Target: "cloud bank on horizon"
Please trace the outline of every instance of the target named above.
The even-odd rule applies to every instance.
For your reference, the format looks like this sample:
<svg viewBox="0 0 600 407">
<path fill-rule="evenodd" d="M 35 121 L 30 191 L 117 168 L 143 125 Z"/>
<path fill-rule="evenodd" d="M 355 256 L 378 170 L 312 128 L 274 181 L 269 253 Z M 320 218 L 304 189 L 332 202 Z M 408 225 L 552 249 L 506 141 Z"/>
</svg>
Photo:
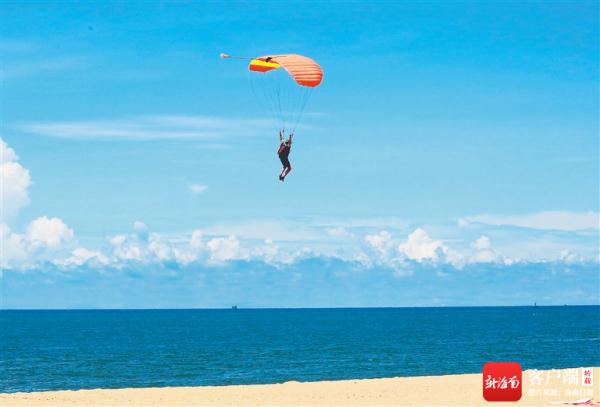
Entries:
<svg viewBox="0 0 600 407">
<path fill-rule="evenodd" d="M 210 225 L 189 231 L 174 231 L 166 235 L 151 232 L 142 220 L 134 222 L 133 231 L 100 238 L 97 247 L 80 247 L 74 232 L 62 219 L 45 215 L 32 220 L 22 233 L 10 230 L 9 222 L 29 201 L 28 190 L 31 180 L 28 170 L 19 164 L 17 154 L 2 139 L 2 208 L 2 266 L 6 269 L 28 269 L 42 267 L 46 263 L 65 268 L 83 266 L 120 268 L 134 264 L 144 265 L 171 262 L 186 266 L 192 263 L 218 264 L 230 261 L 260 261 L 274 265 L 286 265 L 311 257 L 327 257 L 360 264 L 366 269 L 380 264 L 394 270 L 397 275 L 411 274 L 411 264 L 418 263 L 433 265 L 447 264 L 459 269 L 474 263 L 495 263 L 509 266 L 517 263 L 560 262 L 571 263 L 600 261 L 596 248 L 598 241 L 599 214 L 594 212 L 578 213 L 563 211 L 550 211 L 520 216 L 494 215 L 468 216 L 460 219 L 453 225 L 429 225 L 445 238 L 431 237 L 426 227 L 392 219 L 272 219 Z M 192 194 L 204 193 L 208 187 L 201 184 L 190 184 Z M 491 240 L 494 235 L 502 236 L 500 246 L 494 247 Z"/>
<path fill-rule="evenodd" d="M 2 207 L 11 209 L 1 218 L 1 263 L 4 281 L 14 281 L 15 276 L 31 276 L 30 286 L 40 279 L 46 280 L 66 275 L 85 275 L 91 272 L 106 273 L 108 279 L 119 280 L 118 273 L 137 273 L 144 275 L 154 269 L 169 270 L 171 278 L 183 278 L 187 270 L 213 270 L 202 277 L 205 281 L 220 273 L 246 273 L 248 268 L 261 270 L 262 281 L 251 283 L 261 285 L 280 272 L 294 282 L 304 273 L 318 273 L 315 267 L 335 278 L 345 279 L 349 273 L 372 273 L 372 278 L 415 280 L 425 276 L 443 286 L 446 278 L 473 270 L 486 270 L 495 275 L 499 269 L 513 270 L 516 274 L 526 270 L 542 281 L 546 275 L 572 277 L 572 273 L 581 273 L 586 280 L 593 279 L 600 262 L 598 254 L 598 212 L 577 213 L 554 211 L 518 216 L 496 216 L 490 215 L 468 216 L 446 224 L 414 225 L 398 218 L 334 219 L 262 219 L 236 223 L 215 223 L 189 231 L 176 231 L 166 234 L 152 232 L 142 220 L 135 221 L 130 231 L 110 236 L 100 236 L 93 239 L 78 239 L 74 230 L 58 217 L 41 216 L 30 221 L 24 231 L 12 231 L 8 224 L 29 201 L 28 188 L 31 183 L 29 171 L 19 163 L 17 154 L 2 140 L 2 186 L 10 185 L 2 195 Z M 598 296 L 584 290 L 578 294 L 578 302 L 597 303 Z M 194 194 L 206 191 L 206 185 L 189 186 Z M 460 303 L 458 293 L 454 298 L 447 296 L 443 304 Z M 4 296 L 10 299 L 9 284 L 4 285 Z M 261 301 L 248 304 L 278 304 Z"/>
</svg>

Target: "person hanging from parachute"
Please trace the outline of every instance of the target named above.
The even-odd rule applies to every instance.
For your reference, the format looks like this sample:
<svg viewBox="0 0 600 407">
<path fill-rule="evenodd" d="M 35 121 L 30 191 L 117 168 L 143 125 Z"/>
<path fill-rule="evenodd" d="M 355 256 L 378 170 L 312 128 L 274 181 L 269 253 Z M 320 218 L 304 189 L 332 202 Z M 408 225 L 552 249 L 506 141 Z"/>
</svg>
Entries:
<svg viewBox="0 0 600 407">
<path fill-rule="evenodd" d="M 282 129 L 279 133 L 280 143 L 278 155 L 283 167 L 278 179 L 283 182 L 292 169 L 289 159 L 293 136 L 313 89 L 321 85 L 323 77 L 323 71 L 320 65 L 310 58 L 296 54 L 282 54 L 263 56 L 252 58 L 233 56 L 222 53 L 220 59 L 236 59 L 249 61 L 248 69 L 251 74 L 249 78 L 255 100 L 271 117 Z M 288 140 L 285 139 L 285 129 L 288 129 Z"/>
<path fill-rule="evenodd" d="M 288 158 L 291 150 L 292 143 L 293 133 L 290 133 L 286 141 L 284 131 L 282 128 L 279 133 L 280 145 L 278 151 L 278 155 L 282 165 L 282 170 L 279 176 L 279 180 L 283 182 L 285 181 L 285 177 L 292 171 L 292 167 Z"/>
</svg>

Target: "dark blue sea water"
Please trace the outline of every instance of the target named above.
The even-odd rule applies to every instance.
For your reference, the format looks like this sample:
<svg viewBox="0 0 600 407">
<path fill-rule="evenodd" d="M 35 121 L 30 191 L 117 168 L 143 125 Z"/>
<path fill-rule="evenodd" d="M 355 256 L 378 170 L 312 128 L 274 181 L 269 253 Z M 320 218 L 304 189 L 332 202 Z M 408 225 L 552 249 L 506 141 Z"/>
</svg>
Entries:
<svg viewBox="0 0 600 407">
<path fill-rule="evenodd" d="M 64 389 L 267 383 L 295 380 L 302 381 L 479 372 L 486 361 L 518 361 L 525 368 L 558 368 L 600 365 L 600 306 L 569 306 L 565 307 L 525 307 L 334 309 L 145 310 L 97 311 L 0 311 L 0 392 Z"/>
</svg>

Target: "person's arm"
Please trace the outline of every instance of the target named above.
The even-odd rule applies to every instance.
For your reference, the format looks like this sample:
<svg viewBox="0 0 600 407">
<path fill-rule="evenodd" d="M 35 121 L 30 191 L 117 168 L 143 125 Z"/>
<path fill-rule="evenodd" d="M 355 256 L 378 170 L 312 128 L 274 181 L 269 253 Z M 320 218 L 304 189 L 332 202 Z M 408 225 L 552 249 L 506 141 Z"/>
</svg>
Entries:
<svg viewBox="0 0 600 407">
<path fill-rule="evenodd" d="M 292 133 L 290 134 L 289 135 L 289 143 L 291 147 L 292 141 L 293 133 Z"/>
<path fill-rule="evenodd" d="M 280 142 L 283 142 L 284 136 L 284 130 L 282 130 L 284 129 L 280 130 L 279 135 Z"/>
</svg>

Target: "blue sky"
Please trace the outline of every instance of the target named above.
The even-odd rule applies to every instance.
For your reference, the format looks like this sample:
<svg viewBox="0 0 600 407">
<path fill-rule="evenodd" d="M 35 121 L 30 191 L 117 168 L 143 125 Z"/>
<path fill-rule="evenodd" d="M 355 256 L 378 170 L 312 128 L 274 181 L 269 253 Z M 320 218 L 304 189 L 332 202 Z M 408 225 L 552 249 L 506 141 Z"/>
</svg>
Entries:
<svg viewBox="0 0 600 407">
<path fill-rule="evenodd" d="M 301 3 L 297 2 L 216 3 L 106 2 L 88 4 L 3 2 L 0 47 L 2 59 L 3 220 L 3 298 L 5 306 L 60 307 L 87 302 L 84 291 L 70 290 L 64 273 L 81 273 L 81 285 L 93 283 L 102 293 L 123 286 L 122 297 L 134 296 L 136 283 L 122 284 L 128 270 L 142 275 L 134 280 L 159 290 L 162 283 L 151 274 L 166 272 L 184 289 L 195 272 L 209 277 L 226 273 L 246 293 L 264 292 L 278 269 L 290 278 L 288 296 L 238 298 L 248 306 L 287 306 L 352 305 L 346 294 L 352 291 L 357 305 L 411 305 L 529 303 L 542 296 L 530 286 L 541 284 L 547 302 L 598 303 L 599 146 L 598 141 L 598 2 L 572 2 Z M 294 169 L 284 185 L 278 182 L 277 130 L 253 99 L 244 62 L 218 59 L 221 52 L 251 56 L 291 52 L 311 56 L 324 67 L 324 83 L 314 91 L 296 138 L 291 158 Z M 400 286 L 418 288 L 418 275 L 429 275 L 431 287 L 443 287 L 445 275 L 481 268 L 496 277 L 474 274 L 472 284 L 488 295 L 473 299 L 462 283 L 446 298 L 415 301 L 400 300 Z M 331 285 L 312 281 L 316 294 L 301 301 L 306 285 L 290 283 L 307 277 L 312 260 L 327 279 L 352 268 L 366 275 L 340 284 L 350 290 L 324 302 Z M 521 298 L 493 295 L 498 266 L 514 273 L 531 273 L 532 284 L 520 286 Z M 233 298 L 208 291 L 204 302 L 184 301 L 176 288 L 163 295 L 168 306 L 227 306 Z M 561 290 L 570 274 L 581 272 L 581 292 L 567 296 Z M 41 294 L 34 297 L 17 280 L 27 272 Z M 374 302 L 376 281 L 385 281 L 385 298 Z M 132 302 L 88 303 L 87 307 L 131 306 Z M 257 279 L 232 277 L 262 267 Z M 153 306 L 153 299 L 141 296 L 135 307 Z M 562 270 L 548 286 L 539 282 Z"/>
</svg>

